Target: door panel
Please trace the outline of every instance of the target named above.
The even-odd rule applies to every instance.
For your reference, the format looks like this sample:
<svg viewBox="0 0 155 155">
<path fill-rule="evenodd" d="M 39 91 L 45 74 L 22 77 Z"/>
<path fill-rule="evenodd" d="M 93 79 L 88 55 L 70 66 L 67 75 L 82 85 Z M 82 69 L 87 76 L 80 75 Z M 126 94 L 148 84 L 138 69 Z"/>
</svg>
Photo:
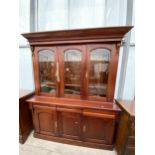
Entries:
<svg viewBox="0 0 155 155">
<path fill-rule="evenodd" d="M 56 108 L 52 107 L 40 106 L 34 106 L 34 123 L 36 131 L 42 134 L 52 135 L 56 135 L 57 131 L 57 125 L 56 112 Z"/>
<path fill-rule="evenodd" d="M 59 53 L 61 53 L 60 57 L 61 69 L 61 80 L 62 78 L 61 85 L 61 96 L 63 97 L 78 98 L 82 98 L 84 89 L 83 84 L 83 80 L 85 65 L 85 55 L 86 51 L 85 50 L 85 46 L 81 46 L 81 45 L 79 46 L 63 46 L 59 48 Z"/>
<path fill-rule="evenodd" d="M 61 137 L 72 139 L 80 139 L 81 127 L 81 115 L 76 113 L 64 112 L 59 112 L 59 133 Z"/>
<path fill-rule="evenodd" d="M 59 66 L 57 65 L 58 63 L 57 48 L 55 47 L 36 47 L 35 50 L 35 56 L 36 54 L 35 60 L 36 58 L 35 65 L 37 66 L 37 70 L 35 71 L 38 77 L 37 89 L 39 94 L 50 96 L 58 96 L 58 89 L 59 85 L 58 76 L 56 75 L 60 75 L 58 73 L 58 68 Z"/>
<path fill-rule="evenodd" d="M 115 127 L 114 120 L 112 119 L 108 119 L 89 117 L 85 116 L 84 118 L 83 133 L 84 140 L 90 142 L 99 143 L 112 144 L 113 140 L 114 128 Z"/>
<path fill-rule="evenodd" d="M 111 82 L 112 75 L 111 75 L 110 71 L 112 67 L 112 59 L 113 47 L 112 45 L 104 44 L 97 44 L 95 45 L 87 45 L 87 56 L 86 77 L 86 87 L 87 97 L 90 101 L 91 100 L 108 101 L 108 98 L 111 92 L 109 92 L 109 89 Z"/>
<path fill-rule="evenodd" d="M 106 49 L 102 48 L 98 48 L 96 49 L 91 51 L 90 55 L 90 59 L 89 76 L 89 81 L 88 92 L 88 96 L 93 96 L 106 97 L 107 93 L 106 94 L 107 90 L 108 74 L 109 65 L 110 55 L 110 51 Z"/>
</svg>

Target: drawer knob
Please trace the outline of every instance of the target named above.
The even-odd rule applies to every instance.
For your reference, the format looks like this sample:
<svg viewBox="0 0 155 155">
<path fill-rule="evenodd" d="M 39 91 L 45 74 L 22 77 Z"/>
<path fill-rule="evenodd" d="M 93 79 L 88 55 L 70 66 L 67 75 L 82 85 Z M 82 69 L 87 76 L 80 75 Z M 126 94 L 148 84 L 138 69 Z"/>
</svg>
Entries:
<svg viewBox="0 0 155 155">
<path fill-rule="evenodd" d="M 55 120 L 55 128 L 57 128 L 57 122 Z"/>
<path fill-rule="evenodd" d="M 84 124 L 83 128 L 83 132 L 86 132 L 86 126 Z"/>
<path fill-rule="evenodd" d="M 76 121 L 73 123 L 78 124 L 78 122 Z"/>
</svg>

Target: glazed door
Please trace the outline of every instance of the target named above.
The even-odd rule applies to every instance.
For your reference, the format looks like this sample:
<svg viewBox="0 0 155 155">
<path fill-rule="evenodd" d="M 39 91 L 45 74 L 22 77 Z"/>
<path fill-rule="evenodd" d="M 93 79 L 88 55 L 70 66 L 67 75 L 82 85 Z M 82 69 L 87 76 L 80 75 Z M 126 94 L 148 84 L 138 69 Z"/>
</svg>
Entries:
<svg viewBox="0 0 155 155">
<path fill-rule="evenodd" d="M 97 44 L 95 45 L 88 45 L 87 48 L 87 63 L 85 76 L 86 90 L 86 96 L 88 100 L 111 101 L 113 100 L 115 82 L 117 62 L 117 56 L 116 49 L 114 45 L 102 44 Z"/>
<path fill-rule="evenodd" d="M 83 98 L 84 86 L 84 82 L 83 77 L 84 79 L 85 65 L 85 60 L 86 56 L 85 55 L 86 53 L 85 46 L 81 45 L 77 46 L 63 46 L 59 47 L 60 58 L 59 58 L 61 67 L 60 65 L 61 71 L 60 69 L 61 75 L 61 87 L 60 91 L 61 97 L 78 98 Z"/>
<path fill-rule="evenodd" d="M 41 134 L 52 135 L 52 136 L 57 135 L 57 122 L 56 107 L 48 107 L 44 106 L 34 105 L 33 108 L 34 110 L 33 115 L 33 119 L 34 123 L 35 131 Z"/>
<path fill-rule="evenodd" d="M 34 64 L 35 81 L 36 91 L 37 95 L 41 95 L 52 96 L 59 96 L 59 84 L 60 80 L 59 75 L 59 65 L 57 52 L 57 48 L 55 47 L 36 47 L 34 53 L 35 51 Z"/>
<path fill-rule="evenodd" d="M 97 117 L 95 115 L 93 116 L 84 116 L 83 133 L 84 141 L 95 143 L 108 144 L 112 144 L 113 142 L 113 137 L 114 133 L 115 123 L 114 119 L 105 118 Z"/>
<path fill-rule="evenodd" d="M 69 139 L 73 139 L 80 140 L 81 132 L 81 111 L 77 109 L 71 109 L 67 108 L 69 109 L 63 108 L 57 108 L 58 112 L 59 110 L 58 115 L 59 133 L 60 137 L 66 138 Z"/>
</svg>

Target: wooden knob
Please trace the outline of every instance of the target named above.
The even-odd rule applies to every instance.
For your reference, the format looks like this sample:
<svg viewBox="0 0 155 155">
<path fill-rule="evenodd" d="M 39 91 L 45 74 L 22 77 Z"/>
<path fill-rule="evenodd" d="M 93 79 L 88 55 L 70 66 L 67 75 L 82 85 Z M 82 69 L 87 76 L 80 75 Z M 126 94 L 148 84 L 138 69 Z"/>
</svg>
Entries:
<svg viewBox="0 0 155 155">
<path fill-rule="evenodd" d="M 77 120 L 76 122 L 73 123 L 78 124 Z"/>
</svg>

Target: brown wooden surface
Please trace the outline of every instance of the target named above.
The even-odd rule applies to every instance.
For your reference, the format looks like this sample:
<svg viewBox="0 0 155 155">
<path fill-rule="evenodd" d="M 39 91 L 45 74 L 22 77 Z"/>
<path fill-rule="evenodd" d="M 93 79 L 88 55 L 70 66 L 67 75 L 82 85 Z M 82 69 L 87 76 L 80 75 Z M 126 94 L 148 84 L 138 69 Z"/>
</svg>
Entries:
<svg viewBox="0 0 155 155">
<path fill-rule="evenodd" d="M 81 106 L 77 105 L 73 106 L 69 105 L 74 102 L 74 103 L 82 100 L 59 99 L 57 97 L 55 101 L 54 98 L 50 98 L 50 96 L 48 103 L 47 101 L 47 97 L 38 97 L 42 99 L 43 100 L 36 101 L 38 100 L 33 100 L 35 97 L 32 98 L 28 100 L 32 106 L 33 116 L 35 131 L 35 135 L 40 135 L 37 137 L 48 139 L 60 140 L 65 139 L 62 141 L 68 142 L 74 140 L 78 140 L 77 144 L 82 144 L 80 145 L 87 144 L 94 144 L 94 147 L 98 148 L 102 146 L 109 149 L 113 147 L 114 137 L 114 132 L 116 124 L 116 119 L 119 111 L 118 107 L 116 107 L 112 110 L 109 111 L 107 108 L 112 105 L 108 103 L 103 104 L 105 107 L 101 109 L 96 107 L 94 108 L 90 103 L 89 107 Z M 76 144 L 76 141 L 73 141 L 73 144 Z M 51 99 L 53 99 L 53 102 L 50 100 Z M 108 146 L 109 144 L 109 147 L 105 147 Z M 62 103 L 64 102 L 65 104 Z M 96 132 L 93 131 L 95 130 Z"/>
<path fill-rule="evenodd" d="M 114 92 L 116 77 L 117 70 L 118 58 L 117 50 L 115 44 L 95 44 L 91 45 L 92 44 L 88 45 L 69 46 L 43 47 L 35 47 L 34 52 L 33 58 L 34 60 L 34 71 L 35 85 L 36 95 L 49 96 L 53 96 L 70 98 L 85 99 L 97 101 L 107 101 L 112 102 L 114 97 Z M 90 51 L 91 51 L 98 48 L 102 48 L 109 49 L 111 54 L 111 58 L 109 64 L 108 75 L 107 92 L 106 97 L 93 96 L 89 96 L 88 92 L 89 78 L 90 58 Z M 59 73 L 60 77 L 60 81 L 55 81 L 56 85 L 56 93 L 46 93 L 40 92 L 40 86 L 38 58 L 38 52 L 44 49 L 51 50 L 55 52 L 55 63 L 58 62 L 60 67 Z M 81 51 L 82 52 L 81 71 L 81 79 L 79 87 L 81 88 L 80 95 L 68 94 L 64 93 L 64 75 L 65 77 L 64 70 L 64 51 L 68 50 L 69 49 L 77 49 Z M 76 66 L 72 69 L 76 70 Z M 86 79 L 86 75 L 87 73 L 87 77 Z"/>
<path fill-rule="evenodd" d="M 89 101 L 85 100 L 71 99 L 61 98 L 47 97 L 39 96 L 35 96 L 27 100 L 28 102 L 37 104 L 46 105 L 50 105 L 48 106 L 53 105 L 62 106 L 71 107 L 84 108 L 88 108 L 101 110 L 116 111 L 120 111 L 120 109 L 115 103 L 109 102 L 105 102 Z"/>
<path fill-rule="evenodd" d="M 85 116 L 84 119 L 84 124 L 83 128 L 84 136 L 84 141 L 86 141 L 96 143 L 107 144 L 111 144 L 109 145 L 113 144 L 113 137 L 115 126 L 115 121 L 112 120 L 114 119 L 105 118 L 107 117 L 103 118 L 92 116 Z M 95 127 L 95 132 L 94 129 L 94 125 Z"/>
<path fill-rule="evenodd" d="M 35 80 L 34 79 L 35 85 L 35 94 L 39 95 L 40 93 L 40 95 L 51 96 L 59 96 L 59 91 L 58 93 L 59 89 L 59 84 L 55 79 L 56 87 L 56 92 L 54 93 L 50 93 L 40 92 L 40 83 L 39 70 L 39 66 L 38 55 L 39 51 L 44 50 L 49 50 L 54 51 L 55 57 L 54 72 L 56 72 L 56 64 L 58 61 L 58 56 L 56 50 L 57 48 L 55 47 L 45 46 L 43 47 L 36 47 L 34 48 L 33 61 L 34 78 Z"/>
<path fill-rule="evenodd" d="M 116 141 L 116 148 L 118 155 L 135 155 L 135 107 L 135 103 L 134 101 L 120 100 L 115 101 L 122 110 L 122 112 L 120 116 L 120 120 L 119 125 L 117 130 Z"/>
<path fill-rule="evenodd" d="M 78 140 L 65 138 L 63 137 L 56 137 L 54 136 L 41 134 L 34 132 L 34 137 L 47 140 L 58 142 L 64 143 L 68 144 L 81 146 L 84 147 L 88 147 L 102 149 L 112 150 L 114 147 L 113 145 L 106 144 L 102 143 L 101 145 L 101 143 L 97 143 L 82 141 L 82 142 Z"/>
<path fill-rule="evenodd" d="M 81 116 L 80 114 L 75 112 L 76 111 L 72 112 L 68 112 L 62 111 L 58 113 L 59 117 L 59 129 L 60 137 L 62 137 L 70 139 L 75 139 L 79 140 L 81 139 L 80 135 L 81 137 Z"/>
<path fill-rule="evenodd" d="M 55 125 L 56 121 L 56 108 L 54 107 L 49 107 L 39 106 L 35 105 L 34 108 L 34 117 L 35 117 L 34 119 L 36 120 L 34 125 L 35 125 L 36 132 L 37 130 L 40 134 L 55 135 L 57 134 L 57 127 L 55 126 L 56 124 Z"/>
<path fill-rule="evenodd" d="M 96 28 L 79 29 L 69 30 L 50 31 L 42 32 L 38 32 L 21 34 L 30 41 L 30 45 L 36 45 L 59 44 L 76 44 L 81 42 L 85 43 L 92 42 L 121 42 L 121 41 L 124 36 L 132 27 L 130 26 L 123 26 L 121 27 L 114 27 Z"/>
<path fill-rule="evenodd" d="M 84 98 L 84 94 L 83 96 L 85 90 L 84 87 L 84 80 L 81 79 L 84 79 L 85 65 L 85 60 L 86 58 L 85 53 L 86 49 L 85 51 L 85 46 L 81 45 L 77 46 L 64 46 L 58 47 L 59 56 L 60 66 L 61 70 L 60 68 L 60 92 L 61 90 L 60 95 L 62 97 L 67 97 L 67 98 L 71 97 L 79 99 L 81 98 L 82 99 Z M 81 52 L 82 56 L 81 64 L 81 68 L 79 68 L 81 72 L 81 78 L 80 83 L 81 81 L 80 88 L 81 95 L 67 94 L 64 92 L 64 84 L 65 86 L 64 80 L 65 82 L 64 78 L 65 74 L 64 67 L 64 52 L 67 50 L 75 50 L 73 49 L 78 50 Z M 72 69 L 77 70 L 77 71 L 78 73 L 78 69 L 76 67 L 76 66 L 75 64 L 75 68 Z"/>
<path fill-rule="evenodd" d="M 114 97 L 115 83 L 117 67 L 118 58 L 117 54 L 118 56 L 115 46 L 115 44 L 95 44 L 91 45 L 88 45 L 87 48 L 87 72 L 89 77 L 90 60 L 90 51 L 92 51 L 94 49 L 100 48 L 104 48 L 110 50 L 111 57 L 108 71 L 108 76 L 107 91 L 107 95 L 106 97 L 102 97 L 94 96 L 92 97 L 87 95 L 87 97 L 87 98 L 91 100 L 106 101 L 112 102 Z M 88 95 L 88 86 L 89 82 L 87 78 L 86 82 L 87 86 L 86 87 L 87 93 Z"/>
<path fill-rule="evenodd" d="M 88 144 L 90 147 L 89 143 L 94 144 L 94 147 L 98 148 L 102 147 L 108 149 L 112 148 L 114 144 L 114 132 L 116 125 L 116 121 L 119 110 L 120 111 L 118 107 L 113 105 L 113 103 L 102 103 L 100 102 L 98 103 L 94 101 L 86 101 L 61 98 L 45 97 L 35 96 L 28 100 L 32 106 L 32 110 L 35 116 L 36 114 L 36 107 L 40 109 L 37 113 L 37 116 L 40 111 L 44 112 L 44 117 L 46 116 L 49 119 L 44 119 L 44 122 L 39 119 L 34 118 L 35 120 L 34 122 L 36 127 L 35 129 L 35 133 L 40 136 L 38 137 L 44 138 L 58 140 L 58 141 L 63 138 L 66 143 L 70 141 L 71 140 L 79 140 L 78 145 L 81 141 L 81 145 Z M 48 117 L 49 116 L 49 110 L 47 109 L 56 109 L 56 117 L 55 121 L 53 121 L 52 117 Z M 50 123 L 55 122 L 56 120 L 57 128 L 57 132 L 56 130 L 57 135 L 53 133 L 53 129 L 49 135 L 48 133 L 50 129 L 50 128 L 54 126 L 55 125 Z M 41 131 L 43 130 L 42 129 L 46 129 L 46 132 Z M 101 108 L 97 106 L 102 105 L 102 108 Z M 106 147 L 107 145 L 112 146 L 110 147 Z M 74 141 L 73 144 L 77 143 Z M 96 131 L 98 132 L 93 132 Z"/>
<path fill-rule="evenodd" d="M 115 27 L 95 28 L 71 30 L 50 31 L 44 32 L 39 32 L 23 34 L 24 37 L 27 38 L 30 44 L 33 55 L 33 62 L 35 85 L 35 96 L 27 100 L 33 115 L 33 122 L 35 129 L 34 136 L 40 138 L 67 143 L 100 148 L 112 149 L 114 145 L 115 130 L 116 128 L 118 116 L 120 112 L 120 108 L 114 103 L 114 94 L 118 60 L 118 52 L 123 36 L 133 27 L 129 26 L 124 26 L 122 27 Z M 101 97 L 96 95 L 88 96 L 88 95 L 90 56 L 90 50 L 99 48 L 110 49 L 110 58 L 108 72 L 107 92 Z M 54 51 L 56 56 L 56 61 L 60 66 L 59 71 L 60 81 L 56 81 L 57 85 L 56 94 L 50 93 L 44 93 L 40 92 L 39 66 L 38 65 L 38 52 L 42 49 L 50 49 Z M 75 86 L 80 83 L 79 88 L 81 88 L 80 95 L 70 94 L 64 93 L 64 83 L 65 79 L 64 62 L 64 51 L 68 49 L 77 49 L 82 52 L 81 69 L 81 80 L 76 83 L 75 81 Z M 79 61 L 71 70 L 79 70 L 78 65 Z M 68 79 L 70 78 L 69 75 L 66 75 Z M 68 65 L 74 66 L 68 62 Z"/>
<path fill-rule="evenodd" d="M 23 144 L 26 140 L 33 127 L 32 126 L 32 118 L 30 110 L 28 106 L 28 102 L 27 104 L 26 99 L 30 98 L 34 93 L 33 91 L 27 90 L 19 90 L 19 142 Z"/>
</svg>

